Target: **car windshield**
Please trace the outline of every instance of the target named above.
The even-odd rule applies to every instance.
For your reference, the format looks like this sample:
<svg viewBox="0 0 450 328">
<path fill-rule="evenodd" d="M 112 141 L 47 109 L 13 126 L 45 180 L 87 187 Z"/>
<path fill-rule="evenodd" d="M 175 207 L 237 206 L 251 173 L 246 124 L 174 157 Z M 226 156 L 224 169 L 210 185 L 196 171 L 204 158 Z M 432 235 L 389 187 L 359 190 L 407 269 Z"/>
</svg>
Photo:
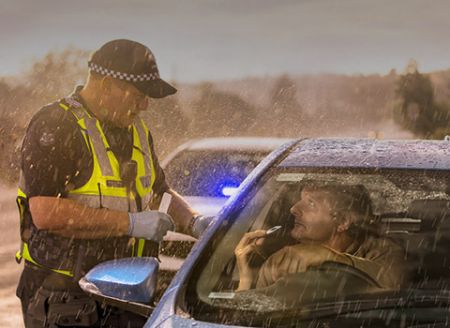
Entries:
<svg viewBox="0 0 450 328">
<path fill-rule="evenodd" d="M 170 161 L 164 169 L 167 180 L 173 189 L 185 196 L 218 197 L 227 197 L 231 195 L 233 191 L 269 152 L 251 151 L 233 151 L 227 150 L 219 151 L 193 150 L 181 152 Z"/>
<path fill-rule="evenodd" d="M 362 310 L 366 304 L 371 311 L 390 299 L 397 306 L 400 299 L 406 300 L 416 291 L 432 291 L 432 296 L 437 297 L 437 290 L 444 294 L 448 305 L 447 285 L 450 280 L 450 220 L 449 173 L 445 171 L 401 170 L 335 170 L 290 169 L 272 171 L 269 175 L 240 198 L 236 198 L 235 208 L 210 243 L 210 248 L 195 270 L 189 286 L 189 301 L 194 314 L 202 320 L 234 324 L 258 325 L 276 318 L 309 316 L 319 313 L 345 313 L 350 300 Z M 281 227 L 269 235 L 260 234 L 273 227 Z M 323 260 L 315 262 L 316 257 Z M 240 265 L 243 258 L 245 265 Z"/>
</svg>

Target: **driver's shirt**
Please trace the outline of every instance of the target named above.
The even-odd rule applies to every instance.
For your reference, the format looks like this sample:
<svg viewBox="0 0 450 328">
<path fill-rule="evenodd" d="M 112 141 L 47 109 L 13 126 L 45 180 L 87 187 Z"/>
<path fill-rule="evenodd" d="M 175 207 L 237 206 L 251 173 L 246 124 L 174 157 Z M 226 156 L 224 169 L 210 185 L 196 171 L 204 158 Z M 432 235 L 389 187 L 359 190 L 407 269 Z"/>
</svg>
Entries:
<svg viewBox="0 0 450 328">
<path fill-rule="evenodd" d="M 405 250 L 399 245 L 390 239 L 384 238 L 380 238 L 373 236 L 368 236 L 363 243 L 354 242 L 349 246 L 345 252 L 353 262 L 353 267 L 362 271 L 378 282 L 381 287 L 397 289 L 407 280 L 408 276 L 405 254 Z"/>
<path fill-rule="evenodd" d="M 390 239 L 369 235 L 361 242 L 354 241 L 345 251 L 344 254 L 351 259 L 354 268 L 365 273 L 383 288 L 394 289 L 398 289 L 407 278 L 407 274 L 405 256 L 405 252 L 402 247 Z M 273 280 L 274 272 L 278 269 L 271 263 L 281 263 L 278 257 L 283 256 L 282 262 L 290 262 L 289 256 L 294 256 L 295 252 L 285 251 L 290 247 L 296 247 L 297 245 L 287 246 L 270 256 L 260 269 L 256 288 L 264 288 L 275 283 Z M 300 248 L 303 244 L 298 244 Z"/>
</svg>

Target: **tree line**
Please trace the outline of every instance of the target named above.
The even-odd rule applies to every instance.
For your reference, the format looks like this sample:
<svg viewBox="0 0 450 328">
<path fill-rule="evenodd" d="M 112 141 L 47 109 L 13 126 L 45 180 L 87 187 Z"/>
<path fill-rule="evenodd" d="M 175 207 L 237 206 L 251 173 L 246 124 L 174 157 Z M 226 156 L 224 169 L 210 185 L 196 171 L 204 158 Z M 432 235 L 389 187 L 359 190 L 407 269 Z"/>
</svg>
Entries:
<svg viewBox="0 0 450 328">
<path fill-rule="evenodd" d="M 399 75 L 394 71 L 387 75 L 353 76 L 334 75 L 308 76 L 292 76 L 287 74 L 271 77 L 249 78 L 241 80 L 184 84 L 173 82 L 180 90 L 175 96 L 150 101 L 150 109 L 142 114 L 153 133 L 157 151 L 163 157 L 179 144 L 189 139 L 213 136 L 263 136 L 292 137 L 329 135 L 356 126 L 369 130 L 371 126 L 393 118 L 398 125 L 413 132 L 416 136 L 424 138 L 441 138 L 449 129 L 449 108 L 445 102 L 436 100 L 435 89 L 429 76 L 418 73 L 417 64 L 411 63 L 404 74 Z M 70 47 L 60 52 L 50 52 L 44 58 L 37 60 L 23 73 L 17 76 L 0 79 L 0 146 L 3 155 L 0 161 L 0 180 L 13 183 L 17 181 L 18 167 L 21 141 L 30 118 L 43 105 L 69 94 L 75 85 L 83 83 L 87 72 L 86 64 L 89 53 Z M 442 80 L 450 86 L 450 73 Z"/>
</svg>

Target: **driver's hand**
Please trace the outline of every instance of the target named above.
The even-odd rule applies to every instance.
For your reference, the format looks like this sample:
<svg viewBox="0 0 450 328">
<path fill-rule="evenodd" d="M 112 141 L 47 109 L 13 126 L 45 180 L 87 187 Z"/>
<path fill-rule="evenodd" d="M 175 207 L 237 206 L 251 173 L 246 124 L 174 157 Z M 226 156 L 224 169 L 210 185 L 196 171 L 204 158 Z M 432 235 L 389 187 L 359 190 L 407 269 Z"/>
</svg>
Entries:
<svg viewBox="0 0 450 328">
<path fill-rule="evenodd" d="M 309 267 L 318 266 L 327 261 L 338 262 L 349 265 L 353 265 L 351 259 L 345 255 L 330 248 L 320 245 L 296 244 L 298 245 L 289 246 L 285 247 L 274 254 L 264 263 L 260 270 L 257 285 L 258 288 L 265 287 L 274 283 L 279 279 L 287 275 L 306 271 Z"/>
<path fill-rule="evenodd" d="M 249 255 L 255 251 L 257 247 L 261 244 L 262 238 L 266 237 L 266 230 L 256 230 L 245 234 L 236 247 L 234 252 L 237 259 L 247 259 Z"/>
<path fill-rule="evenodd" d="M 240 276 L 240 281 L 239 285 L 238 290 L 245 290 L 249 289 L 254 278 L 253 276 L 254 274 L 248 264 L 250 255 L 257 250 L 257 247 L 259 247 L 263 240 L 262 238 L 266 237 L 266 230 L 256 230 L 245 234 L 236 247 L 234 252 L 236 257 L 236 260 Z"/>
</svg>

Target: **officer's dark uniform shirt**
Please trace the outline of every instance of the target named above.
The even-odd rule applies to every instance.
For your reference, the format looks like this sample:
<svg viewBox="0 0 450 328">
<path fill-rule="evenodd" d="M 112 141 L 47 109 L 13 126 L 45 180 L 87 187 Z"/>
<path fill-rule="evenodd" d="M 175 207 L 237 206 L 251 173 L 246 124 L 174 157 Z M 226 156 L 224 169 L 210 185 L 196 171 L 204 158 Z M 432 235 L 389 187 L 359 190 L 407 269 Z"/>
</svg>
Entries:
<svg viewBox="0 0 450 328">
<path fill-rule="evenodd" d="M 36 196 L 54 196 L 66 197 L 66 184 L 72 184 L 73 189 L 83 186 L 91 177 L 93 161 L 79 127 L 74 116 L 70 111 L 66 111 L 59 107 L 58 103 L 53 103 L 42 108 L 33 118 L 29 125 L 22 147 L 22 169 L 26 184 L 24 190 L 29 198 Z M 121 163 L 131 159 L 132 151 L 132 132 L 127 128 L 117 127 L 107 122 L 101 122 L 102 128 L 113 152 Z M 149 139 L 156 176 L 153 188 L 154 193 L 160 195 L 169 189 L 165 179 L 164 173 L 160 166 L 154 150 L 153 141 L 149 133 Z M 78 88 L 72 97 L 83 105 L 83 99 L 77 94 Z"/>
</svg>

